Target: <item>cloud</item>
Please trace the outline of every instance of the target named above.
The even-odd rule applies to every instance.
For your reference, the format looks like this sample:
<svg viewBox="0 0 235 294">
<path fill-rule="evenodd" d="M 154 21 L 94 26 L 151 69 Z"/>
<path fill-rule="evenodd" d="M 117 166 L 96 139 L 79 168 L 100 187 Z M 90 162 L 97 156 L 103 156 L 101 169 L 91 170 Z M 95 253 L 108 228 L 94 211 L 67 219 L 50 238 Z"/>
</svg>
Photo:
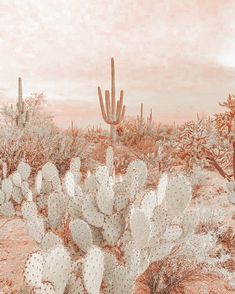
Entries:
<svg viewBox="0 0 235 294">
<path fill-rule="evenodd" d="M 55 1 L 37 0 L 2 0 L 0 4 L 0 54 L 1 58 L 0 81 L 4 88 L 3 96 L 7 99 L 15 99 L 17 91 L 17 77 L 22 75 L 24 83 L 24 92 L 26 96 L 33 92 L 45 91 L 48 101 L 57 103 L 61 101 L 66 107 L 58 106 L 65 112 L 58 114 L 58 119 L 65 121 L 70 111 L 68 100 L 85 121 L 99 113 L 97 95 L 97 86 L 101 85 L 103 89 L 109 87 L 110 57 L 115 56 L 118 89 L 124 88 L 126 96 L 126 103 L 131 114 L 137 111 L 140 102 L 144 102 L 147 108 L 153 107 L 154 111 L 167 113 L 183 110 L 183 112 L 216 110 L 218 100 L 224 99 L 228 92 L 234 92 L 235 59 L 233 55 L 235 47 L 235 2 L 231 0 L 207 0 L 178 1 L 174 0 L 121 1 L 113 0 L 59 0 Z M 94 108 L 86 118 L 76 105 L 86 103 Z"/>
</svg>

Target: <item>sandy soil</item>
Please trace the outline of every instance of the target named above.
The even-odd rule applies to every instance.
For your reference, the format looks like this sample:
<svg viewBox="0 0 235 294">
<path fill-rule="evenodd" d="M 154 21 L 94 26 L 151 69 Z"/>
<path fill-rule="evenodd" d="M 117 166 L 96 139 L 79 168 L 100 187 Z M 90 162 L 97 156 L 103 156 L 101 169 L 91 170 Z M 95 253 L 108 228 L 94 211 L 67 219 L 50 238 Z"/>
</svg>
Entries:
<svg viewBox="0 0 235 294">
<path fill-rule="evenodd" d="M 20 218 L 14 218 L 10 219 L 0 218 L 0 285 L 1 293 L 7 294 L 20 293 L 20 290 L 24 287 L 23 278 L 23 267 L 29 253 L 37 250 L 37 245 L 28 235 L 23 222 Z"/>
</svg>

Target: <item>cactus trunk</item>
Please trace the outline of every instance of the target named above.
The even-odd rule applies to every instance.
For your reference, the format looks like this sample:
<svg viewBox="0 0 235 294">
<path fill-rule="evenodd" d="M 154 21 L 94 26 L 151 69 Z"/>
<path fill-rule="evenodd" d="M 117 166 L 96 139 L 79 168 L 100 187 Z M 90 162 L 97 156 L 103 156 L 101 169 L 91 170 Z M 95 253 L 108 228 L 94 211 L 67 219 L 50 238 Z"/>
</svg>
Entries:
<svg viewBox="0 0 235 294">
<path fill-rule="evenodd" d="M 114 125 L 110 125 L 110 138 L 112 143 L 115 143 L 116 141 L 116 126 Z"/>
</svg>

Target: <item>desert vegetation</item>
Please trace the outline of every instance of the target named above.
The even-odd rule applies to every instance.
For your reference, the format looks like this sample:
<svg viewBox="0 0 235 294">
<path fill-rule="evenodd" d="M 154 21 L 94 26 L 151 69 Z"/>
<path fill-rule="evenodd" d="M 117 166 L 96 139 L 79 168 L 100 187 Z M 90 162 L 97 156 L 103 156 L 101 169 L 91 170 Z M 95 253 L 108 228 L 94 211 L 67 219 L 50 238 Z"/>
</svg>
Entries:
<svg viewBox="0 0 235 294">
<path fill-rule="evenodd" d="M 149 115 L 144 118 L 144 103 L 140 107 L 140 113 L 133 117 L 128 117 L 128 110 L 124 105 L 124 91 L 120 91 L 119 100 L 116 99 L 114 58 L 111 62 L 111 92 L 107 90 L 103 94 L 99 86 L 97 103 L 105 123 L 110 125 L 110 133 L 102 128 L 82 129 L 73 126 L 66 129 L 59 128 L 44 106 L 44 94 L 40 93 L 24 98 L 21 77 L 18 83 L 18 99 L 15 105 L 4 105 L 1 110 L 2 122 L 0 133 L 0 168 L 1 178 L 0 201 L 0 213 L 3 224 L 0 229 L 4 231 L 4 224 L 13 220 L 21 221 L 34 245 L 29 251 L 22 263 L 22 270 L 15 279 L 4 272 L 0 277 L 0 289 L 5 293 L 54 293 L 58 294 L 69 293 L 114 293 L 234 293 L 235 289 L 235 98 L 232 94 L 221 104 L 221 112 L 208 117 L 197 115 L 196 119 L 180 125 L 161 124 L 150 109 Z M 6 264 L 11 262 L 6 258 Z"/>
</svg>

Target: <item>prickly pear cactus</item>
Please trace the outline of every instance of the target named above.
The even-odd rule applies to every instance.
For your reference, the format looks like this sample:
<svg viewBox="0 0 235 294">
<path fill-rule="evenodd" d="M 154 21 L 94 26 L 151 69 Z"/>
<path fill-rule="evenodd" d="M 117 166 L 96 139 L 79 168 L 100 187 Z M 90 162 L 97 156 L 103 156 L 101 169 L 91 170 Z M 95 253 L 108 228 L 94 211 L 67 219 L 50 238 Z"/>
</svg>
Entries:
<svg viewBox="0 0 235 294">
<path fill-rule="evenodd" d="M 130 164 L 122 182 L 114 183 L 110 180 L 111 163 L 107 159 L 106 166 L 101 166 L 83 182 L 80 177 L 80 159 L 76 158 L 71 161 L 70 169 L 65 175 L 62 187 L 57 168 L 51 163 L 45 164 L 35 179 L 35 191 L 31 199 L 22 202 L 21 211 L 29 233 L 38 243 L 42 251 L 32 255 L 26 263 L 25 280 L 35 293 L 85 293 L 98 294 L 101 290 L 105 293 L 114 294 L 133 293 L 136 279 L 146 270 L 151 263 L 163 260 L 179 246 L 183 246 L 193 233 L 198 221 L 198 213 L 194 210 L 187 210 L 191 199 L 191 187 L 187 179 L 180 175 L 174 176 L 162 175 L 157 190 L 143 191 L 147 175 L 147 170 L 144 162 L 137 160 Z M 8 182 L 8 177 L 0 194 L 0 210 L 14 196 L 10 186 L 12 182 L 14 194 L 19 189 L 23 190 L 24 200 L 31 191 L 27 181 L 22 180 L 21 185 L 19 179 L 13 179 L 13 174 Z M 111 247 L 122 253 L 119 259 L 112 252 L 107 252 Z M 45 211 L 41 211 L 42 206 Z"/>
</svg>

